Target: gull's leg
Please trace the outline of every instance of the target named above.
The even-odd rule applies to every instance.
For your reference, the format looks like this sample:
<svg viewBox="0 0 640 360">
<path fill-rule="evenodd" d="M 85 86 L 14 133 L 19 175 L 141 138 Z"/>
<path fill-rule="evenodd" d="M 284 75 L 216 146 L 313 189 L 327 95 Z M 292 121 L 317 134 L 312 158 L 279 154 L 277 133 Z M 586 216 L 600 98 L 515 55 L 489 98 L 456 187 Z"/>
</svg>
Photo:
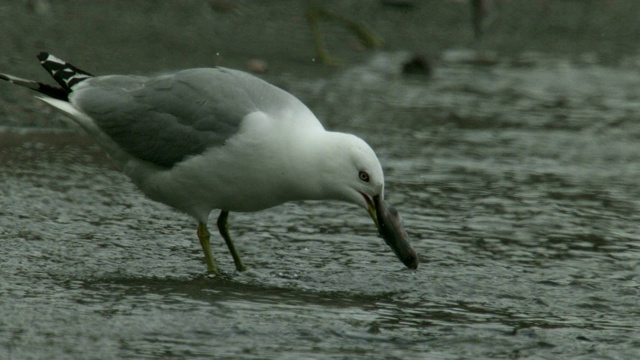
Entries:
<svg viewBox="0 0 640 360">
<path fill-rule="evenodd" d="M 212 255 L 210 244 L 210 234 L 207 228 L 207 225 L 203 223 L 199 223 L 197 230 L 197 235 L 199 239 L 204 253 L 208 271 L 216 275 L 221 275 L 216 265 Z"/>
<path fill-rule="evenodd" d="M 229 212 L 225 210 L 222 210 L 218 218 L 217 223 L 218 229 L 221 235 L 224 239 L 227 245 L 232 256 L 237 270 L 240 271 L 245 271 L 246 268 L 236 250 L 233 242 L 230 236 L 228 231 L 227 220 Z"/>
<path fill-rule="evenodd" d="M 314 40 L 318 57 L 324 64 L 332 66 L 341 65 L 340 61 L 330 56 L 323 39 L 318 23 L 320 18 L 338 20 L 342 25 L 355 34 L 367 48 L 373 48 L 380 47 L 382 43 L 381 39 L 359 22 L 338 14 L 329 11 L 315 6 L 310 6 L 307 11 L 307 16 Z"/>
<path fill-rule="evenodd" d="M 314 7 L 310 7 L 307 12 L 307 16 L 314 41 L 316 49 L 316 53 L 321 62 L 326 65 L 333 66 L 337 66 L 341 64 L 341 62 L 330 55 L 327 49 L 321 32 L 318 24 L 318 20 L 321 16 L 320 9 Z"/>
<path fill-rule="evenodd" d="M 379 36 L 370 30 L 366 28 L 363 24 L 357 21 L 341 15 L 329 12 L 325 15 L 328 17 L 332 17 L 337 20 L 343 23 L 343 25 L 357 36 L 365 47 L 370 48 L 378 48 L 384 44 Z"/>
</svg>

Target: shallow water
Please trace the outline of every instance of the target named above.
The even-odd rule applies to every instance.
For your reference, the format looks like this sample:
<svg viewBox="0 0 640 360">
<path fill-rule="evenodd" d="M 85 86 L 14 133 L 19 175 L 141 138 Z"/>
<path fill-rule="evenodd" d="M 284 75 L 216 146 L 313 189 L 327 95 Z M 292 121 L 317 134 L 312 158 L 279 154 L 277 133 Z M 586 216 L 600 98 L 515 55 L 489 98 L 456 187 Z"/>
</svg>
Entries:
<svg viewBox="0 0 640 360">
<path fill-rule="evenodd" d="M 375 148 L 385 169 L 387 199 L 399 209 L 422 263 L 417 271 L 406 270 L 379 237 L 365 211 L 347 204 L 313 202 L 287 205 L 254 214 L 232 213 L 229 222 L 237 247 L 251 271 L 240 274 L 233 272 L 233 264 L 221 240 L 214 239 L 214 254 L 225 274 L 222 278 L 207 278 L 192 219 L 145 199 L 86 137 L 67 131 L 6 129 L 0 136 L 0 358 L 143 358 L 147 357 L 284 358 L 635 358 L 640 356 L 640 266 L 640 187 L 640 77 L 635 70 L 547 59 L 534 55 L 484 68 L 453 62 L 443 64 L 431 79 L 405 78 L 392 71 L 398 54 L 379 54 L 368 64 L 346 69 L 328 80 L 269 77 L 303 99 L 330 128 L 359 134 Z"/>
</svg>

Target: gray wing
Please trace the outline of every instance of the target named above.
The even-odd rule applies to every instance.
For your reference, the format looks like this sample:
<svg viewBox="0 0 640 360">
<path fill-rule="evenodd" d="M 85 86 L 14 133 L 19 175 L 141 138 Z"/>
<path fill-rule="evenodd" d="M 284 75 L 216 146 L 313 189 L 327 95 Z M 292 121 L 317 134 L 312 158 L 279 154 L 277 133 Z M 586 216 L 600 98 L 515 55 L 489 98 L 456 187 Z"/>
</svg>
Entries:
<svg viewBox="0 0 640 360">
<path fill-rule="evenodd" d="M 222 68 L 185 70 L 152 78 L 120 75 L 97 77 L 86 80 L 74 87 L 70 97 L 71 103 L 92 118 L 100 129 L 131 155 L 163 167 L 170 167 L 187 158 L 204 152 L 207 148 L 223 145 L 225 141 L 238 132 L 243 118 L 248 114 L 269 105 L 259 105 L 266 100 L 290 102 L 291 95 L 249 74 Z"/>
</svg>

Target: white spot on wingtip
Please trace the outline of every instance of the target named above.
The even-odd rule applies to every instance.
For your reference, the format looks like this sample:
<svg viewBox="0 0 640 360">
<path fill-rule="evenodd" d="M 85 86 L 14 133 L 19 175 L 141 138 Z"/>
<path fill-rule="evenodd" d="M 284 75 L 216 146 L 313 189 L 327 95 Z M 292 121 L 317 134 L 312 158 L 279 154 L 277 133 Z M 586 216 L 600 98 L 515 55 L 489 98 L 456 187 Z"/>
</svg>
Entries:
<svg viewBox="0 0 640 360">
<path fill-rule="evenodd" d="M 49 54 L 47 58 L 44 60 L 40 63 L 51 62 L 57 63 L 65 66 L 66 62 L 50 54 Z"/>
</svg>

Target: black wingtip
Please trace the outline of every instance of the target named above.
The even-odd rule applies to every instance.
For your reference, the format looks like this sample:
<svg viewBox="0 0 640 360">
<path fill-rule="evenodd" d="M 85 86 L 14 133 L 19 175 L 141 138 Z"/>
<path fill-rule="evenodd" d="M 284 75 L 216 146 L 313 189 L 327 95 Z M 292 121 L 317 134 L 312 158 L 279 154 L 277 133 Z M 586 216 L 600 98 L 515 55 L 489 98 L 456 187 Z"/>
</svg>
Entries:
<svg viewBox="0 0 640 360">
<path fill-rule="evenodd" d="M 94 76 L 89 73 L 84 71 L 46 52 L 40 52 L 37 56 L 41 64 L 56 81 L 62 87 L 55 87 L 35 81 L 21 78 L 6 74 L 0 74 L 0 79 L 21 86 L 31 89 L 53 98 L 68 101 L 68 97 L 71 92 L 73 86 L 89 78 Z"/>
<path fill-rule="evenodd" d="M 40 52 L 37 56 L 38 59 L 42 62 L 46 60 L 50 55 L 49 53 L 45 52 Z"/>
<path fill-rule="evenodd" d="M 93 76 L 93 75 L 74 66 L 46 52 L 40 52 L 37 57 L 43 67 L 56 81 L 62 88 L 68 92 L 71 92 L 71 88 L 75 85 Z"/>
<path fill-rule="evenodd" d="M 28 88 L 34 90 L 50 97 L 62 100 L 68 100 L 68 96 L 69 92 L 63 88 L 55 87 L 35 81 L 21 78 L 12 75 L 6 74 L 0 74 L 0 80 L 8 81 L 13 84 Z"/>
</svg>

